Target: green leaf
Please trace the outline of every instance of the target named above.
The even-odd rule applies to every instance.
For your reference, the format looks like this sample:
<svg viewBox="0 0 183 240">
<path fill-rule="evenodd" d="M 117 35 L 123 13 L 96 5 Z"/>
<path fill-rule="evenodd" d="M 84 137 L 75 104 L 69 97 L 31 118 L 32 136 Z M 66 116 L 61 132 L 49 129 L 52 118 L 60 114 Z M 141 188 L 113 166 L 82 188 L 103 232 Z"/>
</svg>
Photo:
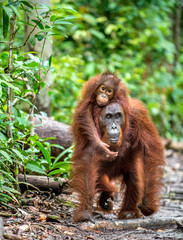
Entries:
<svg viewBox="0 0 183 240">
<path fill-rule="evenodd" d="M 32 9 L 33 9 L 33 6 L 28 2 L 30 1 L 20 1 L 21 3 Z"/>
<path fill-rule="evenodd" d="M 39 136 L 37 135 L 32 136 L 28 137 L 27 141 L 33 141 L 34 142 L 38 140 L 39 138 Z"/>
<path fill-rule="evenodd" d="M 37 110 L 36 106 L 33 105 L 32 102 L 31 102 L 27 99 L 17 96 L 16 98 L 17 98 L 27 103 L 32 106 L 34 106 Z"/>
<path fill-rule="evenodd" d="M 3 8 L 8 16 L 10 20 L 11 16 L 11 9 L 9 7 L 3 6 Z"/>
<path fill-rule="evenodd" d="M 20 160 L 24 161 L 24 156 L 20 153 L 21 152 L 16 149 L 12 149 L 13 152 L 18 156 Z"/>
<path fill-rule="evenodd" d="M 40 34 L 34 36 L 36 37 L 38 41 L 40 41 L 44 39 L 44 35 L 38 35 Z"/>
<path fill-rule="evenodd" d="M 43 145 L 41 142 L 37 141 L 35 143 L 39 148 L 43 154 L 45 158 L 46 159 L 49 166 L 50 169 L 51 167 L 51 158 L 50 154 L 47 150 Z"/>
<path fill-rule="evenodd" d="M 71 7 L 60 7 L 58 8 L 53 10 L 57 10 L 58 9 L 58 10 L 63 9 L 74 13 L 78 13 L 76 10 Z"/>
<path fill-rule="evenodd" d="M 47 175 L 44 170 L 36 165 L 35 165 L 32 163 L 28 163 L 26 167 L 28 169 L 32 171 L 32 172 L 36 172 L 44 175 Z"/>
<path fill-rule="evenodd" d="M 19 20 L 19 22 L 23 23 L 30 26 L 34 27 L 34 25 L 28 22 L 22 21 L 24 20 Z"/>
<path fill-rule="evenodd" d="M 105 39 L 105 35 L 101 32 L 98 31 L 94 29 L 90 29 L 90 33 L 97 38 L 101 40 Z"/>
<path fill-rule="evenodd" d="M 9 17 L 5 9 L 7 7 L 3 7 L 3 35 L 5 39 L 7 36 L 9 25 Z"/>
<path fill-rule="evenodd" d="M 0 79 L 0 82 L 3 83 L 14 90 L 16 94 L 20 94 L 21 92 L 19 88 L 14 86 L 14 85 L 6 81 Z M 3 78 L 7 79 L 7 75 L 6 74 L 2 74 Z"/>
<path fill-rule="evenodd" d="M 57 169 L 52 171 L 47 175 L 50 176 L 58 174 L 62 174 L 63 172 L 63 170 Z"/>
<path fill-rule="evenodd" d="M 48 5 L 41 3 L 39 4 L 43 7 L 40 7 L 43 9 L 48 8 L 46 9 L 51 10 L 51 6 L 50 8 Z M 49 11 L 44 12 L 47 13 Z"/>
<path fill-rule="evenodd" d="M 49 68 L 51 66 L 52 58 L 52 54 L 49 58 Z"/>
<path fill-rule="evenodd" d="M 13 82 L 13 79 L 7 74 L 0 74 L 0 77 L 2 77 L 8 82 Z M 0 79 L 0 81 L 1 81 L 1 80 Z"/>
<path fill-rule="evenodd" d="M 41 24 L 40 20 L 33 19 L 32 21 L 38 25 L 40 29 L 44 29 L 44 27 L 42 23 Z"/>
<path fill-rule="evenodd" d="M 35 46 L 36 42 L 36 40 L 35 36 L 31 36 L 29 40 L 30 44 L 33 46 Z"/>
<path fill-rule="evenodd" d="M 0 99 L 2 96 L 2 86 L 0 84 Z"/>
<path fill-rule="evenodd" d="M 5 158 L 7 160 L 11 163 L 12 163 L 12 160 L 8 153 L 3 150 L 0 150 L 0 154 L 2 154 Z"/>
<path fill-rule="evenodd" d="M 53 23 L 55 24 L 68 25 L 72 25 L 73 23 L 67 21 L 57 20 Z"/>
<path fill-rule="evenodd" d="M 65 170 L 65 171 L 69 171 L 70 169 L 70 162 L 58 162 L 52 166 L 52 169 L 56 169 L 59 168 L 60 169 L 61 168 Z"/>
<path fill-rule="evenodd" d="M 22 18 L 21 17 L 17 9 L 17 8 L 12 5 L 9 6 L 11 7 L 13 11 L 16 15 L 18 18 Z"/>
<path fill-rule="evenodd" d="M 54 166 L 58 161 L 59 161 L 61 157 L 63 157 L 65 154 L 70 152 L 72 148 L 72 146 L 66 149 L 57 156 L 53 163 Z"/>
</svg>

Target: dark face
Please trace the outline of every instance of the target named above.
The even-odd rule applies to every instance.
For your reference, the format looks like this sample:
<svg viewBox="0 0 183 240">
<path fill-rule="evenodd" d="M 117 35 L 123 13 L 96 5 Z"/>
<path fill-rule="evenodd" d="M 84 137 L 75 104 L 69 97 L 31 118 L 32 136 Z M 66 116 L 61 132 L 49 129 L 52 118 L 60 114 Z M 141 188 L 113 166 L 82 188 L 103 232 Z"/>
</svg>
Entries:
<svg viewBox="0 0 183 240">
<path fill-rule="evenodd" d="M 99 106 L 103 106 L 108 105 L 106 104 L 110 101 L 109 100 L 113 98 L 114 94 L 114 87 L 115 87 L 113 82 L 110 79 L 106 81 L 97 88 L 96 99 L 97 103 Z"/>
<path fill-rule="evenodd" d="M 122 136 L 122 130 L 124 126 L 125 122 L 125 119 L 123 110 L 121 106 L 117 103 L 112 103 L 108 105 L 103 109 L 99 118 L 99 124 L 102 135 L 102 137 L 105 133 L 108 143 L 111 145 L 116 145 L 119 141 Z"/>
</svg>

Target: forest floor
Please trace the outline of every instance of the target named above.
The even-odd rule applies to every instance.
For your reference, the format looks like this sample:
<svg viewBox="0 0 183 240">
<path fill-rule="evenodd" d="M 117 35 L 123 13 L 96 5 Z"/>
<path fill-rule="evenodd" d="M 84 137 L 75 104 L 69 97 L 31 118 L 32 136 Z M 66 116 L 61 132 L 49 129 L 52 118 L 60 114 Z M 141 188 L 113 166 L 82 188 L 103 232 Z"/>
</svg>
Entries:
<svg viewBox="0 0 183 240">
<path fill-rule="evenodd" d="M 74 224 L 72 220 L 72 213 L 76 202 L 75 198 L 71 193 L 67 185 L 63 188 L 63 193 L 59 195 L 56 195 L 50 192 L 27 191 L 20 197 L 23 199 L 21 208 L 13 204 L 17 211 L 16 213 L 4 206 L 0 206 L 0 239 L 25 240 L 41 239 L 56 240 L 73 240 L 92 239 L 96 240 L 145 239 L 183 239 L 183 154 L 170 150 L 166 150 L 165 185 L 164 193 L 162 197 L 160 210 L 152 216 L 141 219 L 127 220 L 117 220 L 116 214 L 104 214 L 102 215 L 95 211 L 95 223 L 87 222 Z M 120 197 L 118 196 L 114 203 L 114 213 L 117 209 L 120 202 Z"/>
</svg>

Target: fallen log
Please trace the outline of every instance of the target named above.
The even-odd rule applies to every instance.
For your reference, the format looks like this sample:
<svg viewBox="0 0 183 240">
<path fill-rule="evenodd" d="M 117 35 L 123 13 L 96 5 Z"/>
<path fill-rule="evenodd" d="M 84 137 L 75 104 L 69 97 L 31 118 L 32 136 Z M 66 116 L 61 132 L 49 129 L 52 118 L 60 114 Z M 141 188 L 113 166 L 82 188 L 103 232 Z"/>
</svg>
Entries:
<svg viewBox="0 0 183 240">
<path fill-rule="evenodd" d="M 56 121 L 48 117 L 46 117 L 46 118 L 40 115 L 37 116 L 39 117 L 34 117 L 34 120 L 35 132 L 39 137 L 43 139 L 48 138 L 56 138 L 54 139 L 47 140 L 52 144 L 57 144 L 65 148 L 67 148 L 71 146 L 73 142 L 73 138 L 70 130 L 70 126 L 66 124 Z M 51 155 L 56 157 L 57 156 L 63 151 L 59 148 L 53 147 L 51 149 Z"/>
<path fill-rule="evenodd" d="M 62 192 L 63 184 L 64 184 L 69 181 L 63 178 L 59 178 L 58 182 L 57 180 L 56 182 L 53 178 L 49 178 L 49 181 L 48 178 L 46 176 L 30 175 L 26 175 L 26 181 L 25 181 L 24 176 L 23 174 L 18 174 L 18 180 L 19 182 L 26 182 L 30 184 L 33 186 L 31 187 L 30 185 L 29 188 L 34 189 L 35 189 L 34 186 L 37 188 L 39 189 L 37 190 L 47 191 L 51 189 L 52 191 L 56 193 L 60 193 Z M 26 189 L 26 183 L 25 184 L 21 183 L 20 186 L 22 190 Z"/>
<path fill-rule="evenodd" d="M 2 239 L 3 231 L 3 219 L 4 218 L 0 217 L 0 239 Z"/>
<path fill-rule="evenodd" d="M 179 227 L 183 222 L 183 217 L 169 217 L 167 218 L 150 218 L 140 219 L 120 220 L 116 220 L 112 221 L 102 220 L 104 221 L 96 220 L 94 224 L 90 222 L 85 223 L 81 223 L 80 227 L 81 227 L 82 230 L 92 230 L 107 229 L 125 230 L 141 228 L 149 229 L 159 229 L 163 227 L 167 227 L 167 228 L 171 226 Z"/>
</svg>

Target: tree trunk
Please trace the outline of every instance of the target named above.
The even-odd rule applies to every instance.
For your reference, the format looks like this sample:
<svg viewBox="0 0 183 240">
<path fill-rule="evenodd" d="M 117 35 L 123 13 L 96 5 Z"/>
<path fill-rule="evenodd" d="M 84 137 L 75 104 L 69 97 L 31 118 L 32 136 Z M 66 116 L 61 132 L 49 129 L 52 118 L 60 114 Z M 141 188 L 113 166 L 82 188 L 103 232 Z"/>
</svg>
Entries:
<svg viewBox="0 0 183 240">
<path fill-rule="evenodd" d="M 183 0 L 179 0 L 178 2 L 177 0 L 177 5 L 175 14 L 174 27 L 174 32 L 175 50 L 176 48 L 174 56 L 173 73 L 174 77 L 176 74 L 176 69 L 178 61 L 179 54 L 180 48 L 180 46 L 181 42 L 180 44 L 181 30 L 181 18 L 182 10 Z"/>
<path fill-rule="evenodd" d="M 40 74 L 41 78 L 42 81 L 46 83 L 44 87 L 41 89 L 40 90 L 38 95 L 36 99 L 36 104 L 35 104 L 38 109 L 38 113 L 40 111 L 46 112 L 49 117 L 50 115 L 50 110 L 51 112 L 50 105 L 50 99 L 48 93 L 48 88 L 51 84 L 51 71 L 49 71 L 46 75 L 46 76 L 42 73 Z M 28 44 L 26 46 L 26 51 L 33 51 L 37 52 L 39 57 L 41 57 L 44 61 L 48 61 L 49 58 L 52 54 L 52 50 L 51 37 L 48 37 L 51 39 L 46 39 L 46 41 L 44 39 L 41 41 L 37 41 L 36 39 L 36 45 L 33 47 L 28 41 Z M 51 6 L 50 0 L 33 0 L 29 1 L 32 2 L 34 4 L 40 4 L 42 3 L 48 6 Z M 27 37 L 32 29 L 32 26 L 26 25 L 25 26 L 25 39 L 27 39 Z M 42 12 L 45 12 L 46 6 L 45 9 L 37 9 L 35 13 L 38 12 L 39 16 Z M 35 35 L 40 29 L 38 28 L 37 27 L 33 33 Z M 42 53 L 42 49 L 44 47 L 43 51 Z"/>
</svg>

